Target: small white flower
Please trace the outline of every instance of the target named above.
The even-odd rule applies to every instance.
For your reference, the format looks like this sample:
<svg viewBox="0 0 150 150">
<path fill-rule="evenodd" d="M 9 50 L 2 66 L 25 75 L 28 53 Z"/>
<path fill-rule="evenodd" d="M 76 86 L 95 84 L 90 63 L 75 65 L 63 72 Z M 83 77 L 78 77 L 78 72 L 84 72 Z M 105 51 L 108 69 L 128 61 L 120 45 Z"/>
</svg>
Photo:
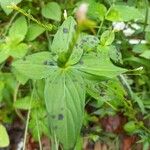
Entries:
<svg viewBox="0 0 150 150">
<path fill-rule="evenodd" d="M 134 23 L 130 25 L 132 26 L 130 27 L 132 27 L 137 30 L 139 30 L 141 28 L 138 24 Z"/>
<path fill-rule="evenodd" d="M 144 40 L 136 39 L 130 39 L 129 42 L 131 44 L 137 44 L 142 43 L 140 44 L 145 44 L 148 43 Z"/>
<path fill-rule="evenodd" d="M 123 30 L 126 26 L 127 25 L 123 22 L 113 22 L 112 26 L 113 24 L 113 29 L 118 31 Z"/>
<path fill-rule="evenodd" d="M 123 30 L 123 32 L 125 35 L 126 36 L 130 36 L 136 31 L 130 28 L 126 28 L 128 29 Z"/>
<path fill-rule="evenodd" d="M 142 65 L 141 67 L 136 68 L 135 71 L 140 71 L 144 69 Z"/>
</svg>

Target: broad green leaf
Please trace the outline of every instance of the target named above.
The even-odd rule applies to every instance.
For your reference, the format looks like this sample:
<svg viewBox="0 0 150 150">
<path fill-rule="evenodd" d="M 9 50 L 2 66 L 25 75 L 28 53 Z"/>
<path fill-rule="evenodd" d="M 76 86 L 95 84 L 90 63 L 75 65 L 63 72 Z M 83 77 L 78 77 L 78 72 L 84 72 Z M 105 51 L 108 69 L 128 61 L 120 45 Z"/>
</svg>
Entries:
<svg viewBox="0 0 150 150">
<path fill-rule="evenodd" d="M 62 52 L 66 52 L 68 49 L 69 45 L 72 40 L 73 36 L 75 32 L 75 29 L 76 23 L 73 17 L 68 17 L 68 19 L 63 22 L 63 23 L 58 30 L 54 37 L 54 39 L 52 43 L 51 49 L 53 53 L 58 54 L 60 54 Z"/>
<path fill-rule="evenodd" d="M 107 10 L 105 6 L 102 4 L 94 2 L 90 3 L 90 4 L 88 8 L 88 16 L 92 19 L 96 20 L 97 21 L 102 21 L 104 18 Z"/>
<path fill-rule="evenodd" d="M 26 59 L 18 60 L 16 61 L 12 64 L 14 68 L 24 75 L 32 79 L 40 79 L 48 77 L 51 73 L 55 71 L 56 68 L 57 70 L 57 66 L 55 66 L 55 62 L 52 60 L 52 56 L 51 53 L 47 52 L 42 52 L 34 54 L 33 54 L 26 57 L 24 58 Z"/>
<path fill-rule="evenodd" d="M 32 23 L 32 25 L 31 23 L 28 29 L 27 36 L 26 34 L 26 39 L 27 41 L 31 41 L 35 39 L 41 34 L 45 31 L 45 29 L 37 24 L 36 23 Z"/>
<path fill-rule="evenodd" d="M 46 18 L 51 19 L 56 21 L 60 21 L 61 19 L 61 8 L 58 3 L 54 2 L 49 2 L 49 3 L 43 6 L 42 9 L 42 15 Z"/>
<path fill-rule="evenodd" d="M 126 69 L 121 68 L 114 65 L 113 65 L 109 59 L 108 52 L 107 55 L 103 55 L 103 53 L 97 54 L 93 52 L 94 53 L 85 54 L 77 65 L 76 65 L 73 67 L 81 71 L 82 72 L 93 75 L 103 77 L 112 78 L 126 71 Z"/>
<path fill-rule="evenodd" d="M 30 96 L 26 96 L 26 97 L 20 99 L 16 99 L 18 100 L 14 102 L 13 106 L 17 109 L 30 110 L 28 109 L 34 108 L 39 106 L 40 104 L 38 100 L 32 100 L 31 102 L 31 97 Z"/>
<path fill-rule="evenodd" d="M 20 16 L 22 17 L 17 18 L 17 20 L 15 20 L 15 21 L 12 25 L 9 31 L 9 37 L 13 39 L 13 38 L 17 38 L 20 42 L 24 40 L 22 39 L 24 39 L 27 32 L 28 27 L 27 26 L 27 22 L 24 16 Z"/>
<path fill-rule="evenodd" d="M 1 123 L 0 125 L 0 148 L 3 148 L 9 146 L 9 137 L 7 133 L 6 129 Z"/>
<path fill-rule="evenodd" d="M 125 5 L 114 5 L 110 10 L 106 17 L 107 20 L 112 21 L 125 21 L 136 20 L 143 19 L 144 17 L 140 12 L 139 10 L 134 7 L 132 7 Z"/>
<path fill-rule="evenodd" d="M 107 30 L 103 32 L 100 39 L 101 45 L 102 45 L 106 46 L 111 45 L 115 38 L 115 36 L 114 31 Z"/>
<path fill-rule="evenodd" d="M 9 15 L 13 10 L 9 8 L 6 7 L 9 6 L 13 3 L 13 4 L 17 4 L 21 2 L 23 0 L 0 0 L 0 4 L 2 8 L 7 15 Z"/>
<path fill-rule="evenodd" d="M 85 92 L 84 83 L 82 78 L 78 72 L 79 71 L 74 71 L 69 69 L 65 70 L 60 69 L 52 75 L 51 76 L 51 77 L 46 80 L 45 95 L 45 101 L 47 109 L 49 116 L 49 121 L 52 135 L 57 137 L 58 142 L 62 144 L 64 149 L 73 149 L 77 140 L 77 138 L 79 135 L 82 124 L 84 111 L 85 101 Z"/>
</svg>

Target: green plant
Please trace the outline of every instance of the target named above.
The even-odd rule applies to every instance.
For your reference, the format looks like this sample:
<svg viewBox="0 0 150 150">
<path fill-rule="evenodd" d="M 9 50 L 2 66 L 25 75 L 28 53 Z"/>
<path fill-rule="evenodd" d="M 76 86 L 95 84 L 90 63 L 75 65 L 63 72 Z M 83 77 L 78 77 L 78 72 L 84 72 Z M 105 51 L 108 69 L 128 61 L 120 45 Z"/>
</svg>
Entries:
<svg viewBox="0 0 150 150">
<path fill-rule="evenodd" d="M 138 134 L 141 139 L 139 142 L 145 143 L 145 150 L 149 145 L 149 140 L 150 130 L 145 126 L 144 122 L 149 116 L 149 103 L 147 100 L 149 97 L 148 90 L 150 86 L 146 83 L 149 78 L 149 44 L 138 43 L 137 45 L 132 45 L 127 41 L 131 40 L 123 34 L 123 32 L 113 29 L 112 22 L 119 21 L 123 21 L 129 25 L 135 20 L 144 29 L 136 32 L 134 36 L 140 36 L 139 34 L 146 30 L 146 39 L 149 40 L 149 29 L 145 27 L 148 21 L 147 12 L 144 14 L 145 9 L 139 1 L 135 5 L 131 5 L 131 0 L 125 6 L 123 1 L 98 2 L 90 0 L 86 2 L 89 6 L 86 16 L 83 20 L 79 19 L 77 15 L 77 21 L 71 15 L 73 5 L 73 1 L 67 4 L 69 14 L 65 19 L 61 26 L 62 16 L 61 9 L 65 8 L 63 4 L 59 5 L 59 3 L 53 2 L 40 3 L 42 19 L 43 22 L 37 20 L 30 14 L 25 12 L 26 6 L 22 9 L 15 5 L 22 1 L 16 1 L 11 6 L 9 1 L 4 2 L 0 1 L 1 6 L 7 14 L 12 12 L 11 8 L 24 15 L 20 17 L 16 17 L 16 13 L 12 18 L 10 24 L 4 33 L 4 37 L 1 41 L 0 46 L 0 59 L 2 74 L 1 72 L 0 93 L 5 93 L 0 95 L 0 102 L 5 103 L 11 108 L 8 112 L 0 113 L 5 123 L 12 121 L 5 117 L 7 113 L 14 112 L 24 121 L 25 117 L 22 115 L 21 110 L 28 110 L 24 140 L 24 148 L 25 150 L 28 126 L 34 139 L 38 141 L 40 149 L 42 149 L 41 139 L 43 134 L 51 139 L 53 149 L 58 149 L 59 145 L 64 150 L 78 149 L 82 143 L 80 135 L 82 125 L 88 126 L 89 122 L 96 122 L 98 116 L 102 118 L 106 116 L 111 116 L 121 112 L 128 119 L 124 126 L 124 130 L 129 134 Z M 97 139 L 103 131 L 96 128 L 94 132 L 91 136 L 93 140 Z M 87 105 L 94 108 L 93 114 L 88 114 L 84 117 L 86 103 Z M 11 68 L 7 70 L 6 65 L 10 60 Z M 20 89 L 22 84 L 26 91 L 24 94 Z M 137 117 L 140 113 L 144 119 L 141 120 Z M 76 10 L 82 5 L 79 0 Z M 38 4 L 35 2 L 29 2 L 32 10 L 33 8 L 32 3 Z M 34 16 L 40 13 L 36 10 Z M 47 23 L 49 18 L 52 23 Z M 58 29 L 53 38 L 52 35 Z M 141 91 L 142 87 L 146 93 Z M 36 40 L 40 35 L 41 39 Z M 120 39 L 122 44 L 118 44 Z M 139 10 L 144 11 L 141 14 Z M 143 69 L 139 70 L 142 65 Z M 53 12 L 57 13 L 54 16 Z M 91 115 L 95 115 L 93 118 Z"/>
</svg>

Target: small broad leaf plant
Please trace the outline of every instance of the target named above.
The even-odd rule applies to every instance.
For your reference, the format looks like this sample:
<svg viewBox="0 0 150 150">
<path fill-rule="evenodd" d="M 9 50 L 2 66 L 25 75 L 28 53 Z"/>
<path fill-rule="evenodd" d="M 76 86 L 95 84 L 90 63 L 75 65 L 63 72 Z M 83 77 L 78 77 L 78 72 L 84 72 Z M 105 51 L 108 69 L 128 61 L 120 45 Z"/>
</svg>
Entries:
<svg viewBox="0 0 150 150">
<path fill-rule="evenodd" d="M 56 141 L 61 144 L 64 150 L 70 150 L 74 148 L 81 129 L 84 115 L 86 88 L 87 83 L 92 82 L 104 80 L 114 77 L 126 71 L 125 69 L 115 66 L 110 60 L 109 55 L 109 51 L 111 47 L 112 39 L 115 35 L 106 37 L 106 33 L 102 36 L 100 40 L 95 36 L 80 32 L 77 24 L 73 17 L 69 16 L 63 23 L 58 30 L 54 37 L 51 47 L 51 51 L 39 52 L 28 56 L 23 59 L 19 59 L 13 63 L 13 67 L 22 74 L 34 80 L 45 79 L 45 85 L 44 94 L 46 107 L 48 115 L 48 119 L 50 128 L 50 132 L 52 137 L 52 141 Z"/>
</svg>

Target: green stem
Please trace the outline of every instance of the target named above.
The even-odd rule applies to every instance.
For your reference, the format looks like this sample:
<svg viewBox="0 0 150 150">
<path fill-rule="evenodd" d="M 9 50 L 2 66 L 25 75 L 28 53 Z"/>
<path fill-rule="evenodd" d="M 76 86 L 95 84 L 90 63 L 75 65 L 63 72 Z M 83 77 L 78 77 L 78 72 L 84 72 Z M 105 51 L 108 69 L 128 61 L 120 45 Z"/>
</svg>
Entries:
<svg viewBox="0 0 150 150">
<path fill-rule="evenodd" d="M 39 145 L 40 150 L 42 150 L 42 145 L 40 136 L 39 129 L 39 124 L 37 116 L 37 113 L 36 116 L 36 123 L 38 135 L 38 139 Z"/>
<path fill-rule="evenodd" d="M 104 23 L 104 19 L 102 20 L 97 33 L 97 35 L 98 37 L 100 33 L 103 25 Z"/>
<path fill-rule="evenodd" d="M 6 36 L 7 32 L 8 32 L 9 28 L 11 25 L 13 21 L 16 17 L 18 13 L 17 11 L 15 14 L 14 12 L 14 14 L 7 25 L 5 29 L 5 33 L 4 31 L 3 36 Z"/>
<path fill-rule="evenodd" d="M 23 150 L 26 150 L 26 142 L 28 129 L 29 122 L 31 111 L 31 106 L 33 98 L 35 87 L 34 87 L 32 92 L 29 106 L 30 106 L 30 107 L 27 114 L 26 127 L 25 128 L 24 139 Z"/>
<path fill-rule="evenodd" d="M 112 4 L 106 13 L 103 19 L 100 24 L 97 34 L 97 38 L 98 37 L 101 31 L 103 25 L 106 17 L 110 11 L 113 6 L 113 4 Z"/>
<path fill-rule="evenodd" d="M 18 91 L 19 89 L 20 83 L 18 83 L 15 89 L 13 97 L 13 101 L 16 102 L 17 98 Z M 22 115 L 20 111 L 15 108 L 15 111 L 19 118 L 24 122 L 25 121 L 23 116 Z"/>
</svg>

